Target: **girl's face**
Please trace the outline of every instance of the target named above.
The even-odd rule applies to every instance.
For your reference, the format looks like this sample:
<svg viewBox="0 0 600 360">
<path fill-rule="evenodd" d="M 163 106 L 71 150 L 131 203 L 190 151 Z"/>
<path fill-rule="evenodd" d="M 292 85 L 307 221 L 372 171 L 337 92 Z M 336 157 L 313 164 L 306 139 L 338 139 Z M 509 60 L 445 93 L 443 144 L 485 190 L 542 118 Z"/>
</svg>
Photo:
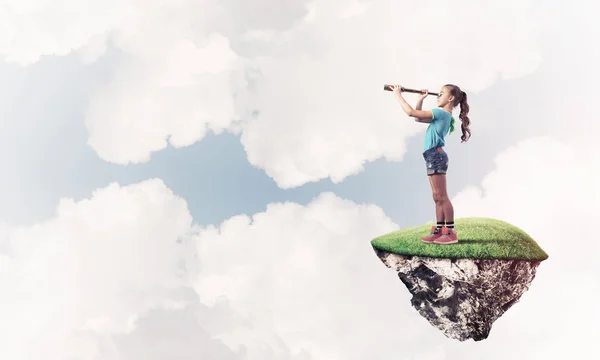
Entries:
<svg viewBox="0 0 600 360">
<path fill-rule="evenodd" d="M 437 104 L 439 107 L 443 107 L 450 102 L 453 101 L 453 97 L 450 94 L 450 89 L 446 88 L 447 87 L 442 87 L 437 98 Z"/>
</svg>

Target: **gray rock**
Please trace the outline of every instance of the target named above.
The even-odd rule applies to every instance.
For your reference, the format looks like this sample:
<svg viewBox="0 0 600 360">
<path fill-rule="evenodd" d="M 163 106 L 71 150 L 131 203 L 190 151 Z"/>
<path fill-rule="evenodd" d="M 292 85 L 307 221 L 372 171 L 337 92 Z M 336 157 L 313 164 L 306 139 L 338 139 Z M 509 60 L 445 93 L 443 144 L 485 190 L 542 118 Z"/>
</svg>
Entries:
<svg viewBox="0 0 600 360">
<path fill-rule="evenodd" d="M 452 259 L 399 255 L 375 249 L 376 254 L 387 267 L 397 271 L 400 279 L 413 295 L 411 303 L 415 309 L 435 327 L 442 331 L 445 336 L 462 341 L 472 338 L 475 342 L 488 338 L 493 322 L 518 301 L 521 296 L 528 288 L 535 276 L 540 261 L 492 259 Z"/>
</svg>

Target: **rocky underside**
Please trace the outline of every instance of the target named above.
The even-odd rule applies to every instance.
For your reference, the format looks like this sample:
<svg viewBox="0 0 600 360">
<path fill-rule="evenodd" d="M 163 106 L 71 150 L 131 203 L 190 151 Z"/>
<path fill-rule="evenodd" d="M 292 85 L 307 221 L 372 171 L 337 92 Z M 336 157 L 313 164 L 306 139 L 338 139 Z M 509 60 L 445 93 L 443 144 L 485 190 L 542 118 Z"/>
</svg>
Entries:
<svg viewBox="0 0 600 360">
<path fill-rule="evenodd" d="M 447 337 L 463 341 L 471 338 L 476 341 L 488 338 L 493 322 L 517 302 L 523 293 L 527 291 L 535 276 L 539 261 L 490 259 L 453 259 L 398 255 L 375 249 L 376 254 L 386 266 L 398 272 L 399 278 L 413 295 L 411 302 L 414 308 L 434 326 L 443 332 Z"/>
</svg>

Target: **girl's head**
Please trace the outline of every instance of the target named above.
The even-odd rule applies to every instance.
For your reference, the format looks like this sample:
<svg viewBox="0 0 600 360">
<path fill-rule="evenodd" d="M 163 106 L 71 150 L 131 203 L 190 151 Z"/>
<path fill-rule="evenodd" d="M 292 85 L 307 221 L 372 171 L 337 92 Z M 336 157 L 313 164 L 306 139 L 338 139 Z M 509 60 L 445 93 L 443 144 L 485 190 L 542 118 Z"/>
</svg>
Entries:
<svg viewBox="0 0 600 360">
<path fill-rule="evenodd" d="M 462 123 L 461 127 L 462 131 L 462 135 L 461 138 L 462 142 L 466 142 L 471 136 L 471 132 L 469 128 L 470 120 L 468 116 L 469 108 L 467 101 L 467 94 L 458 87 L 457 85 L 447 84 L 442 87 L 437 100 L 437 105 L 440 107 L 444 107 L 449 104 L 451 105 L 451 110 L 459 104 L 461 109 L 459 117 Z"/>
</svg>

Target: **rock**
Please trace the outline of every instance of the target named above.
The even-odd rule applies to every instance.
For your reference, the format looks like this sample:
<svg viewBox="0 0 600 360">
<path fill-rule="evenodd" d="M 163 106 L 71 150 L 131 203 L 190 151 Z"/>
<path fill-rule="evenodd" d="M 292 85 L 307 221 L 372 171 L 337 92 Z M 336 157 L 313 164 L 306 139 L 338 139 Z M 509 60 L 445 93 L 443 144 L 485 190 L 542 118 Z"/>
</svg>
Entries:
<svg viewBox="0 0 600 360">
<path fill-rule="evenodd" d="M 534 260 L 483 259 L 467 258 L 463 259 L 451 258 L 438 258 L 409 255 L 402 255 L 374 249 L 377 255 L 386 266 L 398 272 L 399 278 L 413 295 L 411 303 L 415 309 L 435 327 L 442 331 L 447 337 L 463 341 L 472 338 L 475 342 L 488 338 L 493 322 L 498 318 L 520 299 L 521 295 L 528 289 L 535 276 L 540 261 Z"/>
</svg>

